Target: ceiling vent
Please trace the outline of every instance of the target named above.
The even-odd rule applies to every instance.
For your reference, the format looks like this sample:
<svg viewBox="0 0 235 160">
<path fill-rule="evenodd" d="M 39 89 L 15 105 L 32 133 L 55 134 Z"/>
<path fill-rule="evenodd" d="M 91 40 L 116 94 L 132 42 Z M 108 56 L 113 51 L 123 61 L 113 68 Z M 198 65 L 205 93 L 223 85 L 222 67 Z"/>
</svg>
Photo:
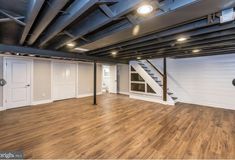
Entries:
<svg viewBox="0 0 235 160">
<path fill-rule="evenodd" d="M 232 21 L 235 19 L 235 13 L 233 8 L 229 9 L 227 9 L 222 11 L 222 16 L 220 18 L 220 23 L 224 23 Z"/>
</svg>

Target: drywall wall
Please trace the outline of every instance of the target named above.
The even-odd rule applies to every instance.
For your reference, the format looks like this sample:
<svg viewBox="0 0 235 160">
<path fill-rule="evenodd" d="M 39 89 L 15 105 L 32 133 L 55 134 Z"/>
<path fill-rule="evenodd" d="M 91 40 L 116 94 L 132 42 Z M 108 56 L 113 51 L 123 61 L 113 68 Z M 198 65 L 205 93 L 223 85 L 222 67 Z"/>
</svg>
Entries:
<svg viewBox="0 0 235 160">
<path fill-rule="evenodd" d="M 78 87 L 77 89 L 78 93 L 78 97 L 90 96 L 93 95 L 93 84 L 94 76 L 93 78 L 94 72 L 94 67 L 93 63 L 89 63 L 79 62 L 78 65 Z M 101 64 L 97 64 L 97 93 L 100 93 L 102 89 L 101 90 L 102 86 L 102 66 Z"/>
<path fill-rule="evenodd" d="M 178 59 L 167 59 L 168 81 L 168 85 L 171 91 L 174 92 L 176 97 L 178 97 L 180 102 L 190 103 L 195 104 L 231 109 L 235 109 L 235 88 L 232 84 L 232 81 L 235 77 L 235 54 L 228 55 L 213 56 L 192 58 Z M 162 59 L 156 59 L 151 61 L 162 70 Z"/>
<path fill-rule="evenodd" d="M 3 78 L 3 57 L 0 56 L 0 79 Z M 3 88 L 4 87 L 0 86 L 0 108 L 3 106 Z M 0 109 L 0 110 L 1 110 L 2 109 Z"/>
<path fill-rule="evenodd" d="M 118 64 L 118 93 L 123 94 L 128 94 L 129 92 L 129 65 L 127 64 Z"/>
<path fill-rule="evenodd" d="M 39 101 L 50 100 L 51 98 L 51 62 L 47 60 L 34 60 L 33 73 L 33 100 L 34 102 Z"/>
</svg>

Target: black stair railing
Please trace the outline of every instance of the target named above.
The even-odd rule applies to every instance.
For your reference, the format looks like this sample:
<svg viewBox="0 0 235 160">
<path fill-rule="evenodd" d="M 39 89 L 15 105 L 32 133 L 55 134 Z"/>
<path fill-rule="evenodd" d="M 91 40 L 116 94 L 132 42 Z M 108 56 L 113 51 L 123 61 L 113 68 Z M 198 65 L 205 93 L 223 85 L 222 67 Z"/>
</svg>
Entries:
<svg viewBox="0 0 235 160">
<path fill-rule="evenodd" d="M 145 60 L 159 73 L 163 78 L 164 76 L 163 72 L 162 74 L 161 71 L 157 68 L 156 67 L 156 66 L 152 64 L 149 60 Z"/>
<path fill-rule="evenodd" d="M 163 80 L 163 101 L 167 101 L 167 77 L 166 62 L 166 58 L 164 58 L 163 61 L 163 69 L 164 73 L 163 73 L 154 65 L 147 59 L 145 60 L 162 76 Z"/>
</svg>

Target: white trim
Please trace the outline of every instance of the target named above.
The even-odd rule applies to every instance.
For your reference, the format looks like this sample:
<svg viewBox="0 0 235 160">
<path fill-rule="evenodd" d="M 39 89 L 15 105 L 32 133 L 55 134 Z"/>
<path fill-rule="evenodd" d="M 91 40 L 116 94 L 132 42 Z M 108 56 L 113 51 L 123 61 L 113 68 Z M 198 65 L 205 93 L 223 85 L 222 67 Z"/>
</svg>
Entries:
<svg viewBox="0 0 235 160">
<path fill-rule="evenodd" d="M 129 98 L 141 100 L 146 101 L 159 103 L 165 105 L 170 105 L 174 106 L 175 104 L 174 103 L 170 103 L 168 100 L 167 102 L 162 100 L 161 101 L 161 97 L 160 96 L 158 100 L 158 97 L 155 96 L 155 97 L 146 96 L 142 95 L 130 94 Z"/>
<path fill-rule="evenodd" d="M 196 105 L 202 107 L 208 107 L 221 109 L 232 110 L 234 111 L 235 109 L 231 106 L 232 107 L 226 106 L 221 106 L 213 104 L 207 103 L 197 103 L 190 101 L 185 101 L 179 100 L 176 102 L 182 103 Z"/>
<path fill-rule="evenodd" d="M 79 73 L 78 75 L 79 69 L 79 63 L 76 63 L 76 76 L 75 74 L 76 78 L 76 85 L 75 83 L 76 87 L 76 91 L 75 89 L 76 92 L 75 93 L 77 98 L 79 91 L 78 87 L 79 81 Z"/>
<path fill-rule="evenodd" d="M 30 90 L 31 93 L 30 94 L 31 97 L 30 98 L 30 104 L 32 105 L 33 104 L 34 94 L 34 61 L 35 60 L 31 59 L 31 68 L 30 66 L 31 70 L 31 75 Z"/>
<path fill-rule="evenodd" d="M 127 95 L 131 95 L 130 94 L 129 92 L 119 92 L 119 94 Z"/>
<path fill-rule="evenodd" d="M 6 86 L 3 86 L 3 103 L 2 101 L 3 106 L 2 107 L 6 109 L 6 101 L 5 103 L 6 99 Z M 6 79 L 6 57 L 3 57 L 3 79 L 7 80 Z"/>
<path fill-rule="evenodd" d="M 54 93 L 53 89 L 54 89 L 53 85 L 54 77 L 54 72 L 53 74 L 54 70 L 54 69 L 53 65 L 54 67 L 53 62 L 51 59 L 51 101 L 52 101 L 56 100 L 54 98 Z"/>
<path fill-rule="evenodd" d="M 0 109 L 0 111 L 5 111 L 7 109 L 5 107 L 1 106 Z"/>
<path fill-rule="evenodd" d="M 77 98 L 81 98 L 93 96 L 93 93 L 89 93 L 87 94 L 83 94 L 77 95 L 76 99 Z M 101 95 L 102 93 L 103 92 L 98 92 L 97 95 Z"/>
<path fill-rule="evenodd" d="M 39 101 L 36 101 L 32 102 L 32 105 L 38 105 L 42 104 L 53 103 L 53 100 L 43 100 Z"/>
</svg>

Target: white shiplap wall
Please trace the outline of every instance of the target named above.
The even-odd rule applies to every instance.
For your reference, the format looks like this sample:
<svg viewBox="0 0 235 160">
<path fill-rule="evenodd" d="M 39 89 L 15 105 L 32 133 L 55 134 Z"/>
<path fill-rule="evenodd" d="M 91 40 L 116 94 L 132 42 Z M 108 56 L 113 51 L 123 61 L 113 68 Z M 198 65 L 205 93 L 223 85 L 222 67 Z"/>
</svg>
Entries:
<svg viewBox="0 0 235 160">
<path fill-rule="evenodd" d="M 235 79 L 235 54 L 229 54 L 231 55 L 214 56 L 193 58 L 179 59 L 168 59 L 167 65 L 168 73 L 168 85 L 170 90 L 174 92 L 176 97 L 178 97 L 180 102 L 190 103 L 215 107 L 231 109 L 235 110 L 235 88 L 232 84 L 232 80 Z M 151 61 L 160 68 L 162 68 L 162 59 L 156 59 Z"/>
</svg>

